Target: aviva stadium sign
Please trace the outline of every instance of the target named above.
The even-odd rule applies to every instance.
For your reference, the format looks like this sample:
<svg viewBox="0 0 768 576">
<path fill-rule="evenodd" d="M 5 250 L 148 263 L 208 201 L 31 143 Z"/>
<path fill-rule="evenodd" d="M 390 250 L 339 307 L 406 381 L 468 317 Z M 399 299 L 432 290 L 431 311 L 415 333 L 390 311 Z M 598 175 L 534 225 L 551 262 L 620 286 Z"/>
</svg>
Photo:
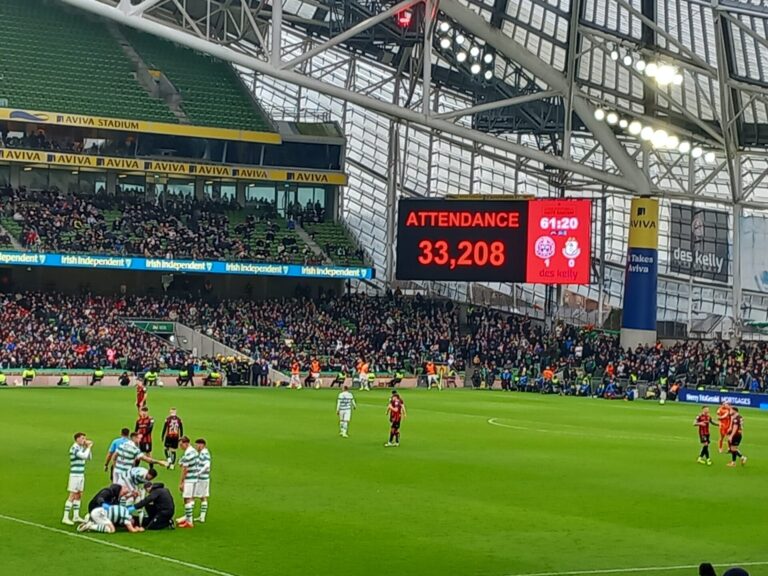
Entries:
<svg viewBox="0 0 768 576">
<path fill-rule="evenodd" d="M 333 279 L 372 279 L 374 275 L 373 269 L 366 267 L 334 266 L 330 265 L 310 265 L 275 263 L 212 261 L 156 258 L 86 254 L 67 254 L 0 251 L 0 265 L 85 268 L 101 270 L 153 271 L 162 272 L 246 275 Z"/>
<path fill-rule="evenodd" d="M 229 140 L 258 143 L 277 144 L 281 143 L 280 135 L 273 132 L 243 130 L 138 120 L 102 117 L 47 111 L 42 111 L 0 107 L 0 120 L 37 124 L 43 124 L 89 128 L 100 130 L 111 130 L 158 134 L 186 137 Z"/>
</svg>

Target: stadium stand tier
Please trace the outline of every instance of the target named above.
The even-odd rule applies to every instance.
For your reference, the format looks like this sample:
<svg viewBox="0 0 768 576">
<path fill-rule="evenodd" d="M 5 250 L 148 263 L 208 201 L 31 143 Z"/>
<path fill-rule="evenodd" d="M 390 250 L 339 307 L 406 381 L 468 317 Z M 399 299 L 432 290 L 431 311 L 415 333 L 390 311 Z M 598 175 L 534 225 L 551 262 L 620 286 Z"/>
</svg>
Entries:
<svg viewBox="0 0 768 576">
<path fill-rule="evenodd" d="M 84 13 L 42 0 L 4 0 L 0 5 L 0 98 L 6 99 L 10 107 L 117 118 L 176 123 L 180 122 L 163 101 L 150 95 L 137 81 L 135 67 L 108 29 L 106 21 L 94 26 L 94 20 Z M 169 42 L 123 28 L 149 67 L 162 71 L 182 96 L 182 107 L 192 125 L 270 132 L 274 130 L 268 118 L 242 84 L 231 66 Z"/>
<path fill-rule="evenodd" d="M 359 266 L 364 265 L 364 253 L 354 242 L 347 231 L 341 224 L 333 222 L 307 222 L 302 225 L 313 239 L 334 262 L 342 265 Z"/>
<path fill-rule="evenodd" d="M 377 297 L 362 294 L 338 296 L 327 294 L 318 299 L 298 298 L 212 301 L 208 298 L 161 296 L 93 297 L 46 293 L 11 293 L 0 297 L 0 365 L 5 368 L 25 367 L 50 368 L 126 367 L 136 371 L 152 366 L 178 367 L 188 358 L 160 339 L 127 326 L 122 319 L 139 317 L 182 322 L 252 358 L 286 372 L 296 359 L 304 372 L 316 357 L 325 371 L 343 370 L 350 375 L 361 358 L 367 360 L 376 374 L 421 374 L 424 364 L 431 360 L 459 374 L 479 374 L 471 383 L 488 387 L 503 385 L 506 377 L 510 389 L 549 393 L 576 394 L 577 385 L 587 380 L 588 394 L 617 398 L 636 383 L 645 382 L 654 396 L 662 386 L 677 382 L 704 387 L 748 391 L 764 391 L 768 374 L 768 342 L 743 343 L 733 347 L 725 342 L 684 342 L 668 346 L 656 345 L 623 351 L 615 335 L 559 323 L 550 329 L 525 317 L 507 315 L 489 308 L 468 309 L 466 323 L 461 324 L 458 306 L 448 301 L 392 294 Z"/>
<path fill-rule="evenodd" d="M 163 101 L 153 98 L 137 83 L 131 63 L 105 26 L 94 26 L 92 20 L 74 11 L 66 9 L 55 3 L 36 0 L 3 0 L 0 9 L 0 97 L 8 99 L 8 106 L 36 110 L 47 110 L 77 114 L 168 122 L 178 122 Z"/>
<path fill-rule="evenodd" d="M 122 304 L 120 300 L 87 296 L 68 296 L 63 294 L 26 292 L 0 295 L 0 365 L 4 368 L 24 367 L 45 368 L 73 368 L 118 367 L 137 372 L 154 366 L 179 367 L 187 361 L 187 355 L 148 333 L 134 328 L 121 320 Z"/>
<path fill-rule="evenodd" d="M 253 97 L 248 93 L 232 67 L 221 61 L 156 37 L 126 28 L 123 32 L 151 70 L 159 70 L 171 81 L 182 97 L 181 105 L 191 122 L 196 125 L 260 131 L 273 131 L 264 113 L 259 110 Z"/>
<path fill-rule="evenodd" d="M 33 191 L 6 189 L 0 192 L 0 222 L 7 231 L 16 238 L 24 249 L 40 251 L 136 255 L 173 258 L 216 259 L 295 263 L 318 263 L 322 260 L 304 243 L 291 222 L 276 217 L 274 210 L 263 207 L 248 210 L 240 209 L 235 202 L 197 201 L 170 194 L 163 204 L 147 202 L 141 195 L 130 192 L 118 195 L 80 196 L 53 191 Z"/>
</svg>

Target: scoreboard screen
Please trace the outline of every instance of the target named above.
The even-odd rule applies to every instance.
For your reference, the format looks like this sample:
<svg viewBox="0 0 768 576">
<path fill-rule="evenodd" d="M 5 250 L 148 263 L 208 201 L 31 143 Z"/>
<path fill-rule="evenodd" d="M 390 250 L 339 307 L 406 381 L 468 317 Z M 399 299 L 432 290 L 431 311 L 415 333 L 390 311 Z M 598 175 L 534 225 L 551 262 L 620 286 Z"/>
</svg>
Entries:
<svg viewBox="0 0 768 576">
<path fill-rule="evenodd" d="M 550 284 L 589 284 L 591 256 L 591 200 L 429 200 L 401 199 L 399 203 L 396 275 L 399 280 L 487 281 Z"/>
</svg>

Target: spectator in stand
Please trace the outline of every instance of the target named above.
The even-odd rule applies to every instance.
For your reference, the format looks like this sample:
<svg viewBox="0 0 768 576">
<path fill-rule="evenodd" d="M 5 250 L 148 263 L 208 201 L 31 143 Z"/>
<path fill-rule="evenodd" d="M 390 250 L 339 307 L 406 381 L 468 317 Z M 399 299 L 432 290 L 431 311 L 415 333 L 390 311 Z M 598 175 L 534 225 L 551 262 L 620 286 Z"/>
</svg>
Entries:
<svg viewBox="0 0 768 576">
<path fill-rule="evenodd" d="M 167 196 L 163 201 L 147 202 L 143 194 L 128 191 L 112 195 L 82 196 L 62 193 L 56 190 L 33 191 L 21 190 L 5 189 L 0 195 L 0 216 L 10 217 L 21 225 L 20 242 L 23 248 L 42 251 L 120 254 L 134 254 L 157 258 L 220 259 L 317 263 L 322 260 L 307 249 L 301 249 L 295 231 L 281 231 L 277 224 L 266 220 L 266 236 L 254 243 L 250 242 L 264 228 L 263 219 L 274 215 L 273 205 L 260 206 L 239 224 L 231 225 L 230 216 L 241 209 L 233 199 L 199 201 L 173 194 Z M 119 212 L 120 216 L 108 224 L 104 211 Z"/>
<path fill-rule="evenodd" d="M 136 371 L 156 360 L 167 366 L 175 366 L 184 360 L 185 354 L 159 339 L 120 320 L 124 302 L 120 299 L 86 296 L 66 296 L 61 294 L 27 292 L 23 294 L 0 295 L 0 366 L 19 368 L 72 368 L 93 369 L 97 367 L 121 368 Z M 108 361 L 107 352 L 111 348 L 115 352 L 113 362 Z"/>
</svg>

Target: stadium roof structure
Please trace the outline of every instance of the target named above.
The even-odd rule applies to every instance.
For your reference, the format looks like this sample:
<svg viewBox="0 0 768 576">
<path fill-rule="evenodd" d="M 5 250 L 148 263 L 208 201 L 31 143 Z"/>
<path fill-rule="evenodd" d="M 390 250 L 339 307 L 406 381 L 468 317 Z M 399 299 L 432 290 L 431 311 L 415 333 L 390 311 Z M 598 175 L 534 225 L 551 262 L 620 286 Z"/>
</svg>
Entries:
<svg viewBox="0 0 768 576">
<path fill-rule="evenodd" d="M 350 184 L 342 201 L 342 215 L 372 256 L 382 278 L 394 279 L 394 207 L 398 197 L 437 197 L 452 193 L 590 197 L 604 199 L 598 220 L 600 299 L 604 290 L 609 302 L 620 302 L 626 242 L 626 215 L 629 196 L 652 194 L 662 198 L 662 220 L 672 199 L 729 211 L 733 284 L 690 282 L 669 272 L 666 250 L 660 251 L 660 305 L 666 319 L 679 320 L 693 289 L 699 290 L 703 312 L 739 319 L 743 315 L 762 322 L 768 299 L 741 294 L 738 245 L 740 216 L 768 208 L 768 6 L 760 0 L 389 0 L 56 0 L 161 36 L 232 62 L 251 83 L 255 94 L 276 119 L 301 119 L 318 115 L 339 121 L 348 136 L 347 162 Z M 454 297 L 466 298 L 470 287 L 432 287 Z M 487 288 L 515 296 L 515 287 L 495 285 Z M 534 303 L 542 294 L 533 290 L 526 299 Z M 598 300 L 592 287 L 583 294 Z"/>
</svg>

